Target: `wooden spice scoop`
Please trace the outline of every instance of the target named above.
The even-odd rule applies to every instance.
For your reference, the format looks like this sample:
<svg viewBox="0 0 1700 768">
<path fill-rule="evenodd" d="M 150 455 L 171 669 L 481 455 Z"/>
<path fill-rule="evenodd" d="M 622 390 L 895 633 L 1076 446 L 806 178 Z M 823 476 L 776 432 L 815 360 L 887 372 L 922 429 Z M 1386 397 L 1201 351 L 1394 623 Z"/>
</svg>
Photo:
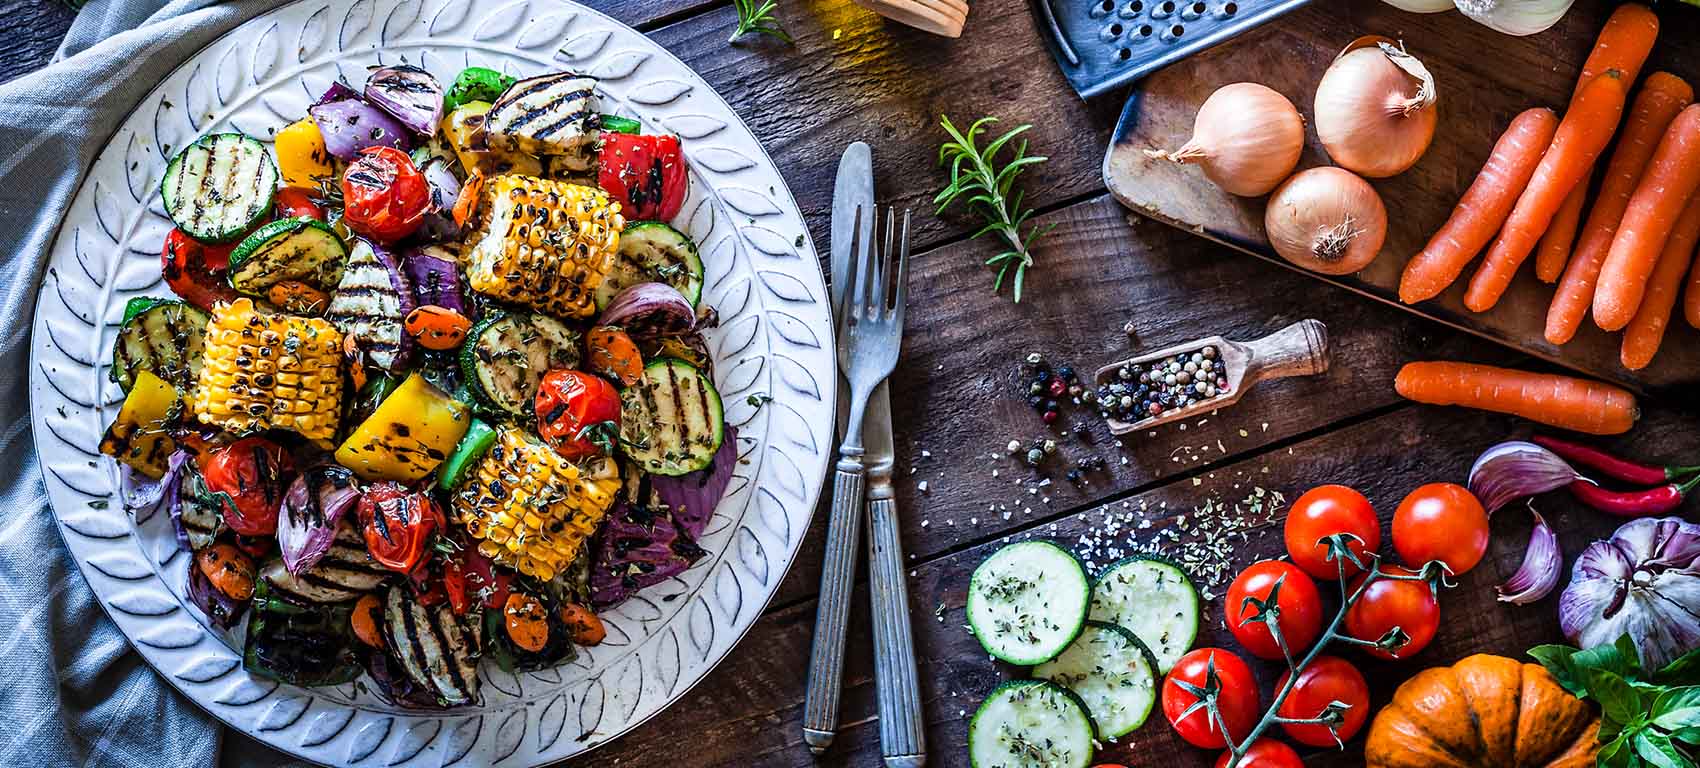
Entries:
<svg viewBox="0 0 1700 768">
<path fill-rule="evenodd" d="M 1228 384 L 1224 392 L 1189 406 L 1164 410 L 1161 414 L 1136 422 L 1125 422 L 1112 417 L 1107 420 L 1112 434 L 1121 435 L 1192 417 L 1234 404 L 1255 384 L 1264 380 L 1317 374 L 1326 371 L 1329 365 L 1327 327 L 1316 319 L 1305 319 L 1261 338 L 1246 342 L 1231 341 L 1217 335 L 1187 342 L 1103 366 L 1095 373 L 1095 382 L 1099 387 L 1119 382 L 1117 371 L 1124 365 L 1144 364 L 1213 346 L 1217 349 Z"/>
<path fill-rule="evenodd" d="M 929 32 L 951 38 L 960 37 L 968 12 L 967 0 L 854 0 L 857 5 L 904 24 Z"/>
</svg>

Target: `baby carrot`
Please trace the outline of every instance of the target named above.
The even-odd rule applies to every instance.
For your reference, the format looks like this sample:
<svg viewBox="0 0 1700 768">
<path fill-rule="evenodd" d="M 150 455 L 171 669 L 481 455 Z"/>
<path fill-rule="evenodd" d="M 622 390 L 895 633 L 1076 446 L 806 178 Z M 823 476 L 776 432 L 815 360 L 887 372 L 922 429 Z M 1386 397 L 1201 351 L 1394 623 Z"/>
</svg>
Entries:
<svg viewBox="0 0 1700 768">
<path fill-rule="evenodd" d="M 1595 160 L 1609 142 L 1620 120 L 1626 98 L 1627 84 L 1620 70 L 1608 70 L 1592 80 L 1562 120 L 1530 183 L 1519 198 L 1498 238 L 1493 244 L 1473 277 L 1464 302 L 1471 311 L 1482 312 L 1494 306 L 1570 191 L 1579 184 L 1584 184 Z"/>
<path fill-rule="evenodd" d="M 1687 81 L 1665 72 L 1655 72 L 1647 78 L 1631 109 L 1620 140 L 1608 164 L 1598 196 L 1589 213 L 1574 255 L 1565 270 L 1548 312 L 1544 336 L 1552 344 L 1565 344 L 1572 338 L 1592 303 L 1596 280 L 1631 196 L 1664 132 L 1679 112 L 1693 101 L 1694 91 Z"/>
<path fill-rule="evenodd" d="M 1592 434 L 1619 434 L 1629 430 L 1640 415 L 1634 396 L 1622 388 L 1598 382 L 1561 375 L 1536 373 L 1476 364 L 1449 362 L 1414 362 L 1405 365 L 1396 376 L 1395 387 L 1400 395 L 1416 402 L 1438 405 L 1455 405 L 1514 415 L 1550 426 Z"/>
<path fill-rule="evenodd" d="M 1622 365 L 1631 370 L 1638 370 L 1648 365 L 1657 354 L 1674 308 L 1680 294 L 1683 280 L 1700 237 L 1700 195 L 1693 195 L 1670 234 L 1651 277 L 1644 297 L 1638 310 L 1625 329 L 1620 354 Z"/>
<path fill-rule="evenodd" d="M 1700 182 L 1700 105 L 1691 105 L 1681 112 L 1666 131 L 1632 197 L 1604 262 L 1593 302 L 1595 324 L 1608 331 L 1624 328 L 1640 305 L 1648 279 L 1676 220 Z"/>
<path fill-rule="evenodd" d="M 1603 27 L 1594 47 L 1584 63 L 1572 96 L 1572 108 L 1586 85 L 1599 73 L 1611 69 L 1623 71 L 1627 83 L 1634 83 L 1652 48 L 1659 29 L 1658 17 L 1644 5 L 1628 3 L 1617 8 Z M 1538 278 L 1549 283 L 1557 279 L 1570 259 L 1586 196 L 1587 185 L 1583 184 L 1573 190 L 1553 218 L 1537 249 L 1535 269 Z"/>
<path fill-rule="evenodd" d="M 1533 174 L 1558 125 L 1558 117 L 1549 109 L 1535 108 L 1524 111 L 1516 117 L 1497 141 L 1487 161 L 1446 222 L 1407 264 L 1400 282 L 1399 293 L 1401 301 L 1412 304 L 1434 297 L 1448 287 L 1497 232 Z"/>
</svg>

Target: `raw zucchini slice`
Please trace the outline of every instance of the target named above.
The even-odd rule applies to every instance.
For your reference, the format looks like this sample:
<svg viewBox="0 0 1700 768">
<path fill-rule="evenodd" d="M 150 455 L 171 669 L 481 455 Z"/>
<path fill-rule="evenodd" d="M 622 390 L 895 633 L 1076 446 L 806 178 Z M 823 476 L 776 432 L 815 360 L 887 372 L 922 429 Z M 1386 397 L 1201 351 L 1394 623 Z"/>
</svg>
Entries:
<svg viewBox="0 0 1700 768">
<path fill-rule="evenodd" d="M 611 270 L 595 290 L 594 298 L 598 310 L 604 309 L 620 291 L 634 284 L 645 282 L 662 282 L 674 288 L 695 306 L 699 304 L 705 269 L 696 247 L 689 237 L 663 222 L 643 221 L 627 224 L 621 235 L 614 264 Z"/>
<path fill-rule="evenodd" d="M 164 207 L 175 224 L 194 239 L 207 243 L 223 243 L 237 239 L 271 212 L 273 198 L 279 182 L 279 171 L 262 143 L 239 133 L 220 133 L 203 137 L 184 148 L 169 161 L 161 185 Z"/>
<path fill-rule="evenodd" d="M 1056 657 L 1079 635 L 1085 622 L 1090 588 L 1084 569 L 1074 555 L 1050 541 L 1032 540 L 1007 545 L 988 557 L 973 571 L 965 604 L 969 627 L 989 654 L 1012 664 L 1036 665 Z"/>
<path fill-rule="evenodd" d="M 530 410 L 544 374 L 552 368 L 575 368 L 579 362 L 579 334 L 558 321 L 543 315 L 493 312 L 474 327 L 461 349 L 460 360 L 465 377 L 485 405 L 513 415 L 523 415 Z"/>
<path fill-rule="evenodd" d="M 1057 658 L 1033 668 L 1033 676 L 1065 686 L 1080 697 L 1093 721 L 1098 739 L 1115 739 L 1131 732 L 1145 722 L 1156 700 L 1159 680 L 1155 672 L 1156 662 L 1150 650 L 1132 633 L 1121 626 L 1089 620 L 1081 634 Z"/>
<path fill-rule="evenodd" d="M 1006 681 L 991 692 L 972 717 L 967 742 L 973 768 L 1085 768 L 1090 765 L 1094 754 L 1093 727 L 1085 708 L 1073 693 L 1051 682 L 1039 680 Z"/>
<path fill-rule="evenodd" d="M 230 255 L 229 281 L 240 293 L 263 298 L 268 288 L 283 280 L 301 281 L 326 292 L 334 290 L 341 278 L 349 253 L 347 246 L 330 225 L 306 216 L 274 221 L 263 226 L 242 240 Z"/>
<path fill-rule="evenodd" d="M 108 375 L 127 393 L 133 385 L 137 371 L 148 370 L 177 389 L 185 397 L 199 376 L 203 361 L 204 334 L 211 317 L 207 313 L 182 301 L 140 297 L 129 300 L 113 351 L 113 365 Z"/>
<path fill-rule="evenodd" d="M 1200 621 L 1198 590 L 1183 570 L 1168 561 L 1154 557 L 1135 555 L 1113 563 L 1100 574 L 1092 589 L 1090 619 L 1119 625 L 1129 630 L 1145 644 L 1156 657 L 1158 674 L 1166 674 L 1195 641 Z"/>
<path fill-rule="evenodd" d="M 638 382 L 621 391 L 621 442 L 626 454 L 648 472 L 660 475 L 677 476 L 703 469 L 711 463 L 724 439 L 724 413 L 719 393 L 701 370 L 683 361 L 665 358 L 648 364 Z"/>
</svg>

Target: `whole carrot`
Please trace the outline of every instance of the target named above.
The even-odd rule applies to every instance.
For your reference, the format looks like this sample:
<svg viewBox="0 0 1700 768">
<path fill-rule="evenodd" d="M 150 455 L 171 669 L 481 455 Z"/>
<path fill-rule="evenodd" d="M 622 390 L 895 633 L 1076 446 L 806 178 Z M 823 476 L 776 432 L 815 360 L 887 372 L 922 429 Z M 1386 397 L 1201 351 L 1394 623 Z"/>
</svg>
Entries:
<svg viewBox="0 0 1700 768">
<path fill-rule="evenodd" d="M 1608 70 L 1588 83 L 1574 106 L 1562 119 L 1553 140 L 1499 235 L 1473 277 L 1465 298 L 1465 305 L 1474 312 L 1486 311 L 1496 303 L 1570 191 L 1585 182 L 1593 163 L 1609 142 L 1620 120 L 1625 105 L 1627 84 L 1620 70 Z"/>
<path fill-rule="evenodd" d="M 1542 155 L 1551 142 L 1559 122 L 1555 113 L 1546 108 L 1533 108 L 1519 114 L 1498 139 L 1487 161 L 1446 222 L 1430 239 L 1423 249 L 1407 263 L 1398 288 L 1401 301 L 1412 304 L 1434 297 L 1446 289 L 1498 231 L 1535 171 Z"/>
<path fill-rule="evenodd" d="M 1584 63 L 1572 96 L 1572 108 L 1586 84 L 1598 74 L 1609 69 L 1616 69 L 1624 72 L 1626 82 L 1633 84 L 1650 53 L 1659 30 L 1658 18 L 1651 10 L 1641 4 L 1627 3 L 1617 8 L 1602 28 L 1594 46 Z M 1570 259 L 1586 197 L 1586 185 L 1579 185 L 1564 201 L 1541 240 L 1536 255 L 1535 270 L 1538 278 L 1549 283 L 1557 279 Z"/>
<path fill-rule="evenodd" d="M 1485 365 L 1450 362 L 1414 362 L 1405 365 L 1396 376 L 1395 387 L 1401 396 L 1417 402 L 1439 405 L 1456 405 L 1518 416 L 1550 426 L 1593 434 L 1618 434 L 1631 429 L 1639 414 L 1634 395 L 1619 387 L 1569 376 L 1528 372 Z"/>
<path fill-rule="evenodd" d="M 1565 270 L 1547 315 L 1545 337 L 1551 344 L 1565 344 L 1573 337 L 1592 303 L 1596 281 L 1631 196 L 1666 129 L 1679 112 L 1693 101 L 1694 91 L 1683 79 L 1665 72 L 1656 72 L 1648 76 L 1631 109 L 1620 139 L 1607 166 L 1598 196 L 1590 210 L 1575 253 Z"/>
<path fill-rule="evenodd" d="M 1641 303 L 1647 282 L 1675 222 L 1700 182 L 1700 105 L 1691 105 L 1683 110 L 1667 129 L 1632 197 L 1604 262 L 1593 302 L 1594 321 L 1604 330 L 1618 330 L 1627 324 Z"/>
<path fill-rule="evenodd" d="M 1688 287 L 1686 291 L 1684 307 L 1685 318 L 1691 327 L 1700 329 L 1700 253 L 1697 253 L 1695 261 L 1691 270 Z"/>
<path fill-rule="evenodd" d="M 1638 370 L 1648 365 L 1657 354 L 1674 308 L 1680 296 L 1683 281 L 1700 238 L 1700 195 L 1693 195 L 1674 226 L 1649 280 L 1646 292 L 1638 310 L 1625 329 L 1620 352 L 1621 362 L 1626 369 Z"/>
</svg>

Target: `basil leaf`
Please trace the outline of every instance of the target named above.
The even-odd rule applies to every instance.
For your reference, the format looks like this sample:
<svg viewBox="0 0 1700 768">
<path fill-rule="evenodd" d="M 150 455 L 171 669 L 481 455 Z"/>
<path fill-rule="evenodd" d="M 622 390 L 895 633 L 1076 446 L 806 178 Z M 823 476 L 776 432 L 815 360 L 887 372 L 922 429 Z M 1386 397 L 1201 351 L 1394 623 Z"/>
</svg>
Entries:
<svg viewBox="0 0 1700 768">
<path fill-rule="evenodd" d="M 1667 735 L 1654 729 L 1643 729 L 1635 735 L 1635 753 L 1657 768 L 1687 768 L 1695 764 L 1675 746 Z"/>
<path fill-rule="evenodd" d="M 1652 675 L 1651 682 L 1667 685 L 1700 685 L 1700 650 L 1696 650 L 1676 659 Z"/>
<path fill-rule="evenodd" d="M 1627 736 L 1619 736 L 1611 741 L 1601 748 L 1597 756 L 1597 768 L 1629 768 L 1635 760 L 1634 751 Z"/>
<path fill-rule="evenodd" d="M 1583 670 L 1582 674 L 1589 696 L 1599 703 L 1603 712 L 1602 734 L 1608 723 L 1625 724 L 1633 722 L 1638 715 L 1645 715 L 1654 696 L 1636 691 L 1622 676 L 1608 670 L 1589 668 Z M 1643 695 L 1648 699 L 1643 705 Z"/>
<path fill-rule="evenodd" d="M 1526 652 L 1544 667 L 1566 691 L 1575 696 L 1584 696 L 1587 692 L 1573 659 L 1580 652 L 1575 647 L 1559 644 L 1546 644 L 1531 648 Z"/>
<path fill-rule="evenodd" d="M 1693 745 L 1700 745 L 1700 726 L 1691 726 L 1672 731 L 1670 735 L 1673 740 L 1684 742 Z"/>
<path fill-rule="evenodd" d="M 1666 689 L 1656 696 L 1651 711 L 1654 724 L 1667 731 L 1690 726 L 1700 726 L 1700 685 Z"/>
</svg>

